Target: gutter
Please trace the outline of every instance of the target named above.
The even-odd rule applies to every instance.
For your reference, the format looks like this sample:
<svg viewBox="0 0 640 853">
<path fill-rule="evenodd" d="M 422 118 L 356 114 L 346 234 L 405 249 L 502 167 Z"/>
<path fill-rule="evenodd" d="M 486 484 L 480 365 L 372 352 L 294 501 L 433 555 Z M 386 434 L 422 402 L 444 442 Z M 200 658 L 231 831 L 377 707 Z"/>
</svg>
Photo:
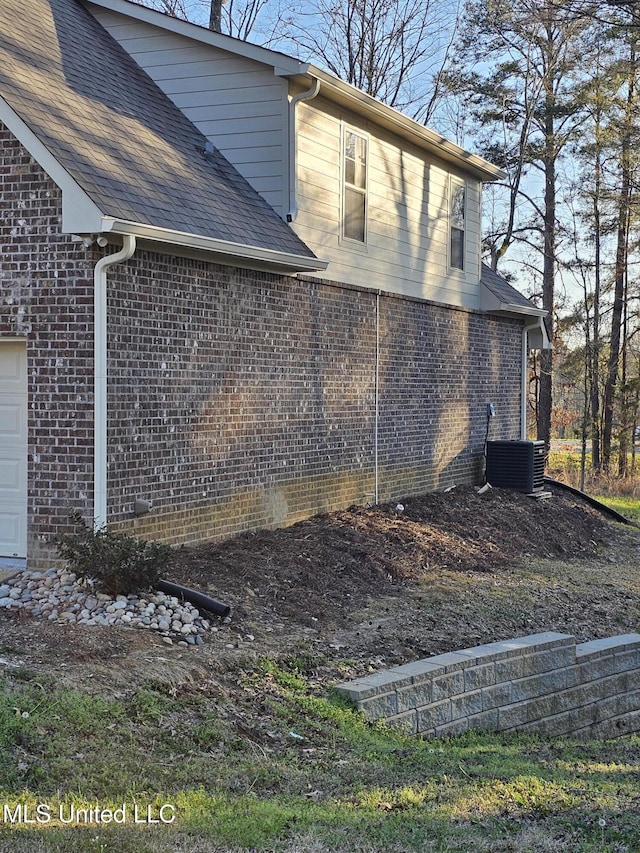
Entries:
<svg viewBox="0 0 640 853">
<path fill-rule="evenodd" d="M 131 235 L 123 235 L 123 247 L 119 252 L 105 256 L 98 261 L 94 269 L 94 504 L 93 508 L 94 528 L 97 530 L 105 526 L 107 521 L 107 270 L 112 266 L 126 261 L 131 258 L 136 249 L 136 237 Z"/>
<path fill-rule="evenodd" d="M 299 93 L 290 98 L 288 118 L 289 168 L 289 206 L 286 221 L 290 223 L 294 222 L 298 214 L 297 199 L 297 145 L 296 122 L 296 107 L 299 102 L 315 99 L 320 90 L 320 83 L 319 79 L 314 79 L 310 89 Z"/>
<path fill-rule="evenodd" d="M 501 302 L 498 308 L 486 308 L 487 312 L 512 316 L 518 316 L 545 317 L 548 313 L 545 309 L 540 309 L 533 305 L 529 306 L 522 305 L 518 303 L 507 303 Z M 535 327 L 539 325 L 537 323 Z"/>
<path fill-rule="evenodd" d="M 329 262 L 317 258 L 313 255 L 300 255 L 203 236 L 111 217 L 102 217 L 101 233 L 135 237 L 175 247 L 181 247 L 218 256 L 216 261 L 232 265 L 288 273 L 321 271 L 326 269 Z"/>
</svg>

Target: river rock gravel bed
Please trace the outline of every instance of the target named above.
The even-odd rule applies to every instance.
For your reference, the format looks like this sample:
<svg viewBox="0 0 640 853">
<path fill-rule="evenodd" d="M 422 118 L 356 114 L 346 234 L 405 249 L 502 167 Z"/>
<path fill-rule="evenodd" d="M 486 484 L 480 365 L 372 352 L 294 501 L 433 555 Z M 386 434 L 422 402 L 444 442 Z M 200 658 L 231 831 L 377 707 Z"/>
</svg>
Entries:
<svg viewBox="0 0 640 853">
<path fill-rule="evenodd" d="M 193 605 L 161 592 L 112 596 L 96 591 L 91 580 L 80 580 L 73 572 L 59 568 L 52 568 L 43 572 L 26 570 L 0 585 L 0 607 L 56 622 L 93 626 L 115 626 L 145 629 L 159 632 L 167 644 L 190 645 L 201 645 L 205 634 L 211 627 L 209 620 L 203 618 Z"/>
</svg>

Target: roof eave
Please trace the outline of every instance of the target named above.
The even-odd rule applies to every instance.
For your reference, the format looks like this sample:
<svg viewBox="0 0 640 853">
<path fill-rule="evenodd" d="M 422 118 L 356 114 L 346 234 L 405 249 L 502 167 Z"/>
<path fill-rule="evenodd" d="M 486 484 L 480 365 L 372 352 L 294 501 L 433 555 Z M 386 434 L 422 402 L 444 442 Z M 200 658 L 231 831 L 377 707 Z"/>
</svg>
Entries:
<svg viewBox="0 0 640 853">
<path fill-rule="evenodd" d="M 311 256 L 299 255 L 221 240 L 128 221 L 105 215 L 29 127 L 4 99 L 0 97 L 0 120 L 17 139 L 60 189 L 62 194 L 62 232 L 67 234 L 92 235 L 101 233 L 122 235 L 131 234 L 154 243 L 194 250 L 213 257 L 222 263 L 289 274 L 297 272 L 315 272 L 325 270 L 329 263 Z"/>
<path fill-rule="evenodd" d="M 480 306 L 482 310 L 488 313 L 497 314 L 504 316 L 519 317 L 539 317 L 543 318 L 547 316 L 547 311 L 535 305 L 524 297 L 522 302 L 512 302 L 499 296 L 485 281 L 480 280 Z"/>
<path fill-rule="evenodd" d="M 507 303 L 496 300 L 496 305 L 488 307 L 482 306 L 487 313 L 498 314 L 515 317 L 527 316 L 534 317 L 545 317 L 549 313 L 534 306 L 530 308 L 516 304 Z"/>
<path fill-rule="evenodd" d="M 225 264 L 288 274 L 318 272 L 326 269 L 329 262 L 312 256 L 300 255 L 254 246 L 245 245 L 213 238 L 105 216 L 102 220 L 100 230 L 102 234 L 131 235 L 150 243 L 176 247 L 205 254 L 217 262 Z"/>
<path fill-rule="evenodd" d="M 378 126 L 382 126 L 446 161 L 455 164 L 462 170 L 472 173 L 481 180 L 487 182 L 505 179 L 506 175 L 501 169 L 479 156 L 468 151 L 388 105 L 313 65 L 308 65 L 302 73 L 285 75 L 308 87 L 311 80 L 319 80 L 321 87 L 320 94 L 325 95 L 328 99 L 372 118 Z"/>
</svg>

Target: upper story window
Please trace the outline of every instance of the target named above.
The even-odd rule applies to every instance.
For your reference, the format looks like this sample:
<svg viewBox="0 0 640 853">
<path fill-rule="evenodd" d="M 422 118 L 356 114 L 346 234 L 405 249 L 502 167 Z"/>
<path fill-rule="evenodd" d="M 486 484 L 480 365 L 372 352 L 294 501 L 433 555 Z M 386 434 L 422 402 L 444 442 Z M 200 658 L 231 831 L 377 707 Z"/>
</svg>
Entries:
<svg viewBox="0 0 640 853">
<path fill-rule="evenodd" d="M 366 243 L 367 170 L 368 144 L 367 139 L 346 128 L 344 134 L 343 191 L 343 209 L 342 234 L 343 238 Z"/>
<path fill-rule="evenodd" d="M 451 177 L 450 182 L 449 217 L 450 227 L 450 267 L 455 269 L 464 270 L 465 226 L 465 210 L 466 190 L 464 181 Z"/>
</svg>

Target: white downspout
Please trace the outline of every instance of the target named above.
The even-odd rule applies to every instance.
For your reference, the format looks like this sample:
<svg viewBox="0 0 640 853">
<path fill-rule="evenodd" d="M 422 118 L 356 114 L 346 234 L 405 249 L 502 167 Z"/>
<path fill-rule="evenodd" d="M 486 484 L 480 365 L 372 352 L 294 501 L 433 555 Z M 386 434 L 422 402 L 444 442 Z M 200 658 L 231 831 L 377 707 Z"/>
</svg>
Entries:
<svg viewBox="0 0 640 853">
<path fill-rule="evenodd" d="M 528 393 L 528 359 L 529 355 L 528 338 L 528 332 L 539 327 L 539 320 L 534 323 L 524 326 L 522 333 L 521 381 L 521 389 L 520 436 L 521 440 L 527 440 L 527 415 Z"/>
<path fill-rule="evenodd" d="M 290 223 L 295 221 L 298 212 L 297 201 L 297 145 L 296 122 L 296 107 L 299 102 L 313 99 L 318 95 L 320 88 L 320 81 L 315 79 L 310 89 L 299 93 L 291 98 L 289 104 L 289 209 L 285 220 Z"/>
<path fill-rule="evenodd" d="M 106 526 L 107 516 L 107 269 L 132 257 L 136 249 L 136 237 L 131 235 L 123 235 L 123 249 L 116 253 L 105 256 L 96 263 L 94 270 L 94 503 L 93 512 L 95 530 Z"/>
</svg>

